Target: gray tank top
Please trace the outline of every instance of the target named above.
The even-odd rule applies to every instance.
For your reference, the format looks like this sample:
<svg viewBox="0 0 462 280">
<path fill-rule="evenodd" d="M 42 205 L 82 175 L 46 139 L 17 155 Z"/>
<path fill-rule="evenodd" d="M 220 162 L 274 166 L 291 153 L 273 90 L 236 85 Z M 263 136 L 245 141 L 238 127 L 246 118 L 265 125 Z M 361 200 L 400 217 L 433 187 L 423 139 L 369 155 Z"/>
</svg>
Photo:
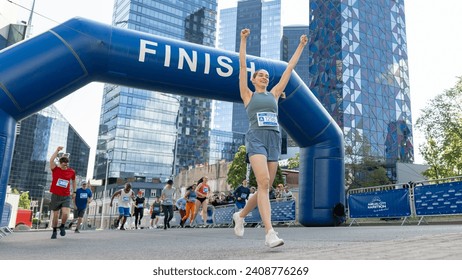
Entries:
<svg viewBox="0 0 462 280">
<path fill-rule="evenodd" d="M 250 125 L 249 126 L 249 130 L 256 129 L 266 129 L 279 131 L 278 118 L 278 105 L 272 93 L 269 92 L 261 93 L 254 92 L 250 101 L 247 105 L 246 109 Z"/>
</svg>

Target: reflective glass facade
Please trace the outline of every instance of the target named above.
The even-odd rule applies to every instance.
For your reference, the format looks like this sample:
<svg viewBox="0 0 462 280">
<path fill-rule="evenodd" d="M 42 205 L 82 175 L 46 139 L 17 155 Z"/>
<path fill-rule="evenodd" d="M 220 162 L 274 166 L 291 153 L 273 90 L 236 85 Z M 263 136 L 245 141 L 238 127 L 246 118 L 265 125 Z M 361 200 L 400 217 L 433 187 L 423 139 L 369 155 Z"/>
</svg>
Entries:
<svg viewBox="0 0 462 280">
<path fill-rule="evenodd" d="M 134 178 L 138 181 L 151 182 L 159 179 L 164 180 L 176 173 L 182 168 L 209 161 L 209 145 L 211 113 L 211 101 L 206 99 L 186 97 L 107 84 L 104 92 L 98 144 L 98 153 L 96 157 L 94 174 L 97 179 L 105 179 L 107 163 L 110 161 L 108 177 L 111 184 L 117 178 Z M 179 40 L 210 46 L 215 45 L 215 35 L 217 0 L 179 0 L 175 1 L 115 0 L 113 19 L 114 25 Z"/>
<path fill-rule="evenodd" d="M 232 161 L 237 151 L 240 146 L 245 145 L 245 135 L 243 134 L 236 133 L 225 131 L 215 130 L 211 130 L 210 151 L 210 164 L 214 164 L 224 160 L 228 162 Z"/>
<path fill-rule="evenodd" d="M 408 70 L 408 63 L 404 6 L 404 0 L 385 0 L 377 1 L 355 0 L 310 0 L 310 34 L 309 38 L 310 62 L 310 81 L 309 86 L 343 130 L 346 144 L 356 148 L 353 150 L 364 150 L 357 147 L 368 145 L 370 155 L 387 164 L 389 178 L 395 178 L 395 162 L 412 162 L 414 158 Z"/>
<path fill-rule="evenodd" d="M 56 107 L 52 105 L 22 120 L 18 127 L 9 180 L 8 184 L 22 191 L 29 191 L 29 195 L 34 200 L 42 199 L 43 187 L 48 190 L 52 180 L 49 164 L 50 157 L 55 151 L 58 146 L 64 146 L 64 150 L 70 154 L 70 165 L 76 172 L 77 176 L 85 178 L 87 174 L 90 147 L 66 120 L 61 114 Z"/>
<path fill-rule="evenodd" d="M 218 39 L 218 48 L 225 50 L 231 51 L 235 51 L 236 40 L 234 36 L 230 36 L 230 34 L 235 34 L 236 30 L 236 23 L 237 11 L 236 7 L 219 10 L 220 12 L 219 26 Z M 218 130 L 222 132 L 232 132 L 232 121 L 233 103 L 229 102 L 221 101 L 217 100 L 213 100 L 212 104 L 213 108 L 212 115 L 212 135 L 214 130 Z M 211 153 L 211 163 L 215 157 Z"/>
<path fill-rule="evenodd" d="M 299 44 L 301 35 L 309 33 L 308 26 L 302 25 L 287 26 L 283 27 L 283 34 L 281 48 L 281 60 L 288 62 L 293 54 L 297 48 Z M 298 146 L 284 130 L 285 129 L 281 129 L 283 142 L 282 149 L 283 149 L 281 157 L 283 159 L 294 157 L 299 150 Z M 301 56 L 294 70 L 301 79 L 308 85 L 309 79 L 309 51 L 304 51 Z"/>
<path fill-rule="evenodd" d="M 27 27 L 26 25 L 16 24 L 10 24 L 3 27 L 0 27 L 0 49 L 2 49 L 12 45 L 20 41 L 24 40 L 26 33 Z"/>
</svg>

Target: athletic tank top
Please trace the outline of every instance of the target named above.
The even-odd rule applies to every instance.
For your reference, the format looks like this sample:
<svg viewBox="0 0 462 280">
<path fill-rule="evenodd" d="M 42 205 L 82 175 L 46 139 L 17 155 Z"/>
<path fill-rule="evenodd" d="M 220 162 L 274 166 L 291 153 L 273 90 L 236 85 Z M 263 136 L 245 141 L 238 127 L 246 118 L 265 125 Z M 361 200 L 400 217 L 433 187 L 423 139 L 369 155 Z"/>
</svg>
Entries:
<svg viewBox="0 0 462 280">
<path fill-rule="evenodd" d="M 131 189 L 127 194 L 123 188 L 119 197 L 119 202 L 118 206 L 120 207 L 129 208 L 131 207 L 132 197 L 133 192 Z"/>
<path fill-rule="evenodd" d="M 256 129 L 267 129 L 279 131 L 278 118 L 278 105 L 272 93 L 269 92 L 261 93 L 254 92 L 250 101 L 247 105 L 246 109 L 250 125 L 249 126 L 249 130 Z"/>
<path fill-rule="evenodd" d="M 197 196 L 193 187 L 189 192 L 188 198 L 187 198 L 189 202 L 195 202 Z"/>
</svg>

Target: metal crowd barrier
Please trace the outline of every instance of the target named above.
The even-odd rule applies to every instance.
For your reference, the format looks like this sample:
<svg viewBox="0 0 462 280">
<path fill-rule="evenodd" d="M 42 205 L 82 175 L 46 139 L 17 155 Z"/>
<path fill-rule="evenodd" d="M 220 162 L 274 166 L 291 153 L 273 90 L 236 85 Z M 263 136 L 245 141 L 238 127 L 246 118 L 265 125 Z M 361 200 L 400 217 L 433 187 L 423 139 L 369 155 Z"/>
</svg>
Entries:
<svg viewBox="0 0 462 280">
<path fill-rule="evenodd" d="M 233 227 L 233 221 L 232 216 L 238 210 L 234 203 L 218 206 L 208 205 L 207 213 L 208 213 L 207 221 L 203 222 L 201 215 L 201 208 L 197 214 L 193 224 L 197 226 L 212 227 Z M 270 200 L 271 207 L 272 223 L 287 223 L 289 226 L 295 224 L 296 220 L 296 209 L 295 200 Z M 259 225 L 262 223 L 258 208 L 256 208 L 249 213 L 245 219 L 246 223 Z M 83 219 L 93 227 L 98 228 L 101 222 L 101 214 L 96 214 L 94 210 L 92 214 L 87 213 L 87 219 Z M 106 213 L 104 216 L 104 228 L 114 228 L 114 222 L 118 217 L 118 213 Z M 174 211 L 174 216 L 170 223 L 170 227 L 179 227 L 181 219 L 179 211 Z M 150 224 L 150 218 L 149 209 L 145 210 L 141 226 L 143 228 L 149 228 Z M 127 221 L 132 228 L 134 224 L 134 217 L 130 217 Z M 163 226 L 163 214 L 161 214 L 157 226 Z M 189 220 L 187 220 L 185 224 L 189 225 Z"/>
<path fill-rule="evenodd" d="M 234 213 L 238 211 L 237 207 L 233 204 L 224 205 L 216 206 L 208 205 L 208 217 L 206 222 L 203 221 L 199 211 L 195 219 L 194 224 L 199 226 L 220 227 L 233 227 L 233 221 L 232 217 Z M 289 226 L 295 224 L 295 200 L 288 200 L 284 201 L 280 200 L 271 200 L 271 214 L 273 223 L 288 223 Z M 244 221 L 248 224 L 256 224 L 258 225 L 262 223 L 258 208 L 254 208 L 246 217 Z M 170 224 L 175 226 L 179 226 L 180 215 L 178 211 L 175 211 L 175 217 Z M 188 224 L 188 221 L 184 224 Z"/>
<path fill-rule="evenodd" d="M 462 213 L 462 176 L 461 176 L 444 179 L 446 180 L 436 180 L 425 182 L 420 182 L 413 185 L 414 212 L 416 217 L 420 217 L 418 224 L 419 226 L 422 221 L 425 221 L 425 217 L 434 216 L 458 215 Z"/>
<path fill-rule="evenodd" d="M 12 232 L 9 227 L 9 223 L 11 218 L 12 208 L 11 204 L 7 203 L 5 203 L 5 206 L 3 210 L 0 227 L 0 239 L 12 233 Z"/>
<path fill-rule="evenodd" d="M 411 217 L 420 217 L 417 226 L 428 216 L 462 215 L 462 176 L 455 177 L 399 184 L 370 187 L 366 188 L 352 189 L 347 192 L 348 210 L 348 216 L 351 220 L 350 226 L 360 218 L 403 219 L 402 225 Z"/>
</svg>

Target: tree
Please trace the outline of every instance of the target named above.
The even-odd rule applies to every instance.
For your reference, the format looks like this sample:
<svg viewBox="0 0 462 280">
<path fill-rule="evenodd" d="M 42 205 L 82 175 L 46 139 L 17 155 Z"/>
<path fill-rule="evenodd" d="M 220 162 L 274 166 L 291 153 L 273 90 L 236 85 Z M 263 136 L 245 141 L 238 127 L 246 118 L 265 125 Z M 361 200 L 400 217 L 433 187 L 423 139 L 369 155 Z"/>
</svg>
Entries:
<svg viewBox="0 0 462 280">
<path fill-rule="evenodd" d="M 348 189 L 374 186 L 390 184 L 391 182 L 387 175 L 386 170 L 378 158 L 371 155 L 371 148 L 369 142 L 358 134 L 351 134 L 350 137 L 346 137 L 345 146 L 345 183 Z"/>
<path fill-rule="evenodd" d="M 16 194 L 20 194 L 18 205 L 19 208 L 26 209 L 30 209 L 31 199 L 30 201 L 29 193 L 28 191 L 20 193 L 17 189 L 13 189 L 12 192 L 12 193 Z"/>
<path fill-rule="evenodd" d="M 295 157 L 292 157 L 288 159 L 288 168 L 291 169 L 297 169 L 299 167 L 300 163 L 300 154 L 298 153 L 296 153 Z"/>
<path fill-rule="evenodd" d="M 230 165 L 227 175 L 227 183 L 231 185 L 231 188 L 234 189 L 238 187 L 246 177 L 247 168 L 246 155 L 246 150 L 245 146 L 240 146 L 237 153 L 235 155 L 233 161 Z M 278 165 L 278 169 L 273 183 L 273 187 L 276 187 L 280 183 L 284 182 L 282 171 Z M 251 170 L 249 178 L 249 185 L 257 187 L 257 184 L 255 176 Z"/>
<path fill-rule="evenodd" d="M 232 162 L 229 167 L 229 169 L 227 175 L 227 183 L 230 184 L 233 189 L 237 188 L 242 182 L 246 177 L 247 166 L 246 159 L 246 150 L 245 146 L 240 146 L 237 151 Z"/>
<path fill-rule="evenodd" d="M 418 147 L 426 163 L 431 167 L 423 174 L 431 179 L 435 179 L 447 177 L 460 176 L 462 172 L 462 118 L 461 114 L 462 90 L 462 78 L 459 78 L 454 87 L 438 95 L 433 99 L 429 101 L 429 103 L 422 111 L 421 115 L 416 122 L 416 127 L 423 131 L 425 137 L 428 141 Z"/>
</svg>

